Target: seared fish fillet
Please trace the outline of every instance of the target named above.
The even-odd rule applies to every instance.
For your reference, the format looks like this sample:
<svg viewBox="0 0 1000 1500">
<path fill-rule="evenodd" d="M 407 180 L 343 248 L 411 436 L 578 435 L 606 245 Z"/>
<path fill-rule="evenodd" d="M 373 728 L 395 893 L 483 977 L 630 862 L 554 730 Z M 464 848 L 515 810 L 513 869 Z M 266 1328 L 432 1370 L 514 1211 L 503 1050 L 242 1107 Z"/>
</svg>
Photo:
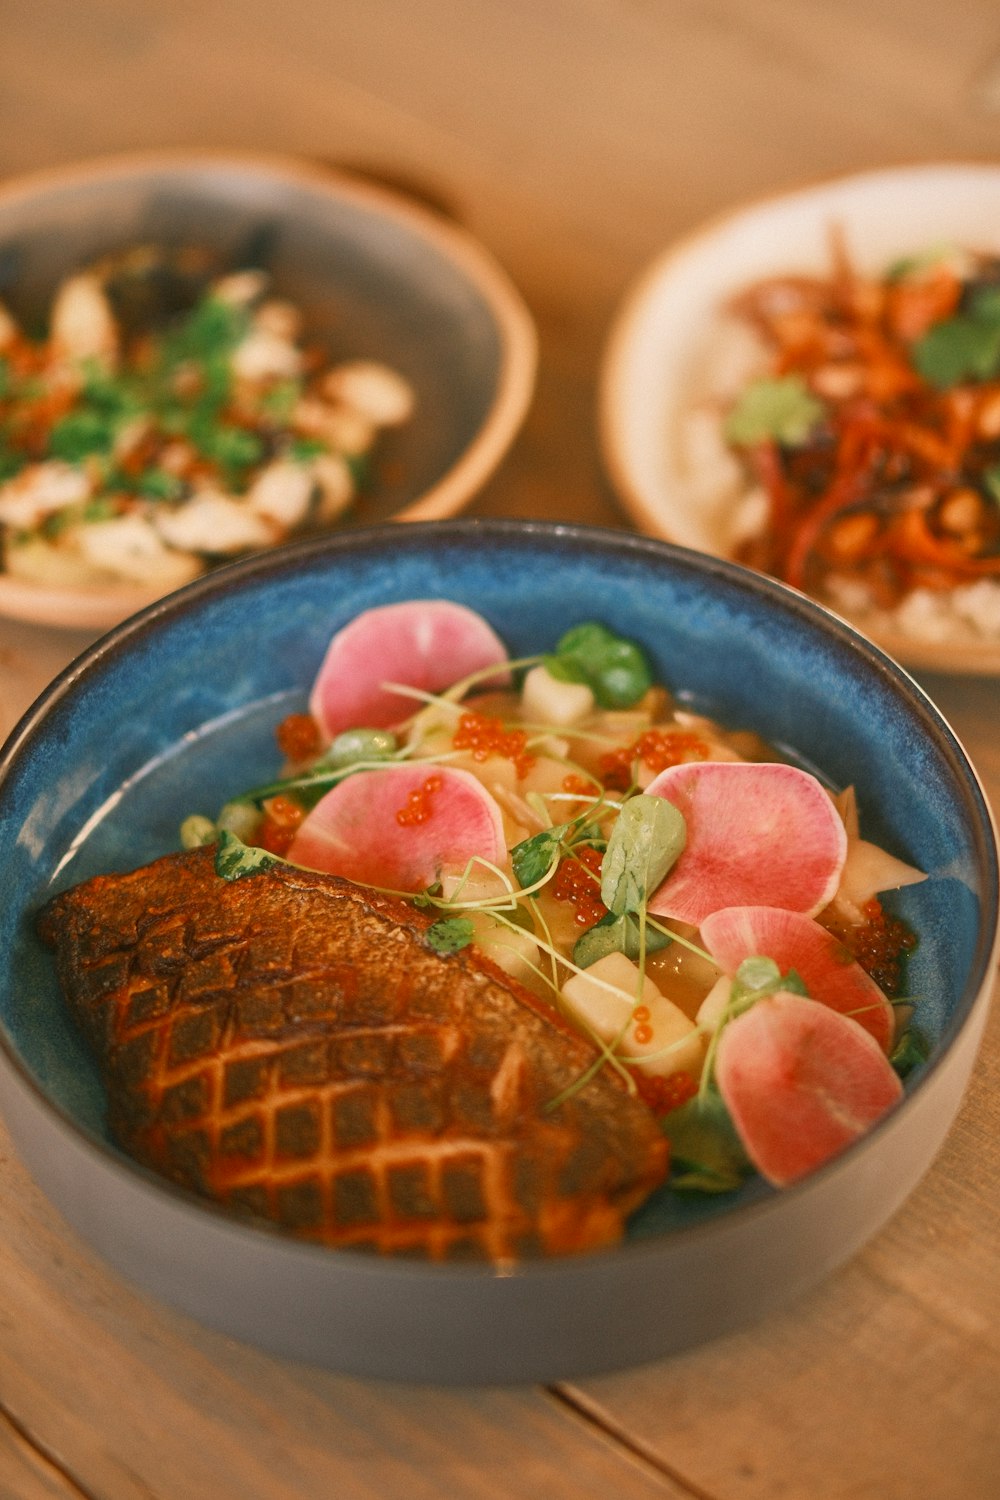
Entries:
<svg viewBox="0 0 1000 1500">
<path fill-rule="evenodd" d="M 165 857 L 130 874 L 97 877 L 51 900 L 38 919 L 39 934 L 55 951 L 60 980 L 74 1015 L 97 1054 L 109 1090 L 109 1127 L 122 1148 L 166 1177 L 247 1215 L 274 1221 L 299 1235 L 331 1245 L 442 1258 L 473 1255 L 500 1262 L 533 1254 L 573 1252 L 616 1241 L 626 1217 L 666 1175 L 667 1147 L 651 1112 L 605 1067 L 553 1110 L 545 1107 L 595 1061 L 595 1051 L 532 994 L 470 948 L 442 958 L 422 940 L 433 916 L 334 877 L 281 866 L 230 882 L 215 875 L 212 849 Z"/>
</svg>

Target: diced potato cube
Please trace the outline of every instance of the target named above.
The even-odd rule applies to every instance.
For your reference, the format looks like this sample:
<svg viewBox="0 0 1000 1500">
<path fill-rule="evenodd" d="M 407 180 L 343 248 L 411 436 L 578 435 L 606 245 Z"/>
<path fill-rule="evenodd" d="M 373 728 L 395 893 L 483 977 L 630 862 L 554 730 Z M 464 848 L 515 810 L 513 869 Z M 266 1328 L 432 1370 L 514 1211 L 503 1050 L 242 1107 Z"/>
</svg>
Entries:
<svg viewBox="0 0 1000 1500">
<path fill-rule="evenodd" d="M 704 1031 L 711 1031 L 718 1023 L 729 1000 L 733 981 L 727 976 L 721 976 L 708 992 L 697 1011 L 696 1022 Z"/>
<path fill-rule="evenodd" d="M 532 979 L 540 961 L 538 945 L 530 933 L 523 929 L 513 928 L 486 912 L 469 913 L 475 930 L 475 942 L 487 957 L 514 978 L 524 983 Z"/>
<path fill-rule="evenodd" d="M 592 691 L 586 684 L 561 681 L 552 676 L 542 664 L 529 671 L 524 681 L 522 696 L 522 710 L 526 720 L 562 727 L 579 723 L 593 712 L 595 703 Z"/>
<path fill-rule="evenodd" d="M 619 1056 L 634 1061 L 643 1071 L 655 1076 L 667 1076 L 680 1071 L 699 1073 L 703 1056 L 703 1038 L 694 1023 L 646 977 L 639 996 L 640 971 L 623 953 L 612 953 L 597 961 L 581 974 L 573 975 L 563 988 L 562 995 L 568 1009 L 604 1042 L 610 1044 L 621 1038 L 615 1050 Z"/>
</svg>

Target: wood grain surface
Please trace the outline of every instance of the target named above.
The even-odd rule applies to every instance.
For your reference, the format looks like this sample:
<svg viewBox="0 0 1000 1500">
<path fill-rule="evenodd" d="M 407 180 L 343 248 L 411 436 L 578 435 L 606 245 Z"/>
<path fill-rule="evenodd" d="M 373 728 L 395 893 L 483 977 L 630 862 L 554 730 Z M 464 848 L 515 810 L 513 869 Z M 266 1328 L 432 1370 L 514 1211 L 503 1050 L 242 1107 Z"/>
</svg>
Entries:
<svg viewBox="0 0 1000 1500">
<path fill-rule="evenodd" d="M 600 468 L 594 429 L 595 388 L 604 339 L 617 302 L 643 265 L 673 236 L 738 200 L 837 172 L 910 161 L 995 155 L 1000 141 L 1000 14 L 991 0 L 826 0 L 455 0 L 4 0 L 0 8 L 0 173 L 7 175 L 123 148 L 193 144 L 298 153 L 364 171 L 438 204 L 485 241 L 521 287 L 540 326 L 541 361 L 537 396 L 517 445 L 475 504 L 474 512 L 626 524 Z M 202 1328 L 143 1297 L 92 1256 L 30 1181 L 0 1129 L 0 1500 L 561 1500 L 992 1500 L 1000 1489 L 1000 1018 L 994 1009 L 971 1088 L 946 1146 L 911 1199 L 871 1244 L 813 1293 L 747 1331 L 659 1364 L 555 1389 L 445 1391 L 353 1381 L 271 1358 Z M 0 622 L 0 731 L 7 731 L 44 685 L 88 643 L 83 635 Z M 1000 692 L 994 681 L 926 677 L 924 685 L 962 737 L 995 806 L 1000 804 Z"/>
</svg>

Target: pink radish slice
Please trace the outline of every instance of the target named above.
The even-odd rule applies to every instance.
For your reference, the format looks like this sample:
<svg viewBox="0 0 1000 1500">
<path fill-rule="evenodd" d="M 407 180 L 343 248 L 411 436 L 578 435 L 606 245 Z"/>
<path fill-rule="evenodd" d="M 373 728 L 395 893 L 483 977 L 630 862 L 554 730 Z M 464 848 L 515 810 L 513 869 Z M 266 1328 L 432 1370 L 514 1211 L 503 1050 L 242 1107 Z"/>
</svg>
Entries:
<svg viewBox="0 0 1000 1500">
<path fill-rule="evenodd" d="M 488 679 L 491 686 L 505 686 L 509 681 L 507 649 L 487 622 L 471 609 L 445 600 L 416 600 L 379 607 L 363 612 L 333 636 L 311 691 L 309 711 L 329 740 L 347 728 L 384 728 L 399 723 L 420 708 L 417 700 L 385 690 L 383 683 L 396 683 L 436 694 L 469 675 L 495 665 L 502 669 Z"/>
<path fill-rule="evenodd" d="M 684 814 L 688 840 L 679 860 L 648 902 L 649 912 L 699 925 L 711 912 L 725 907 L 751 904 L 773 906 L 814 915 L 834 897 L 847 851 L 846 832 L 837 810 L 819 782 L 805 771 L 782 763 L 705 762 L 679 764 L 661 772 L 646 789 L 647 794 L 665 797 Z"/>
<path fill-rule="evenodd" d="M 829 1160 L 866 1132 L 901 1096 L 902 1084 L 872 1036 L 855 1022 L 817 1001 L 781 991 L 760 1000 L 722 1030 L 716 1060 L 716 1076 L 720 1091 L 748 1157 L 765 1178 L 778 1187 L 794 1182 Z"/>
<path fill-rule="evenodd" d="M 467 771 L 414 762 L 351 775 L 327 793 L 304 819 L 287 853 L 289 861 L 306 867 L 342 876 L 360 883 L 407 892 L 423 891 L 445 871 L 461 871 L 475 855 L 497 864 L 507 858 L 501 811 L 491 794 Z"/>
<path fill-rule="evenodd" d="M 709 915 L 701 925 L 701 941 L 725 973 L 733 977 L 743 960 L 757 955 L 773 959 L 783 974 L 794 968 L 804 982 L 810 997 L 857 1021 L 888 1052 L 895 1034 L 894 1010 L 881 989 L 833 934 L 806 915 L 771 907 L 749 906 L 722 909 Z"/>
</svg>

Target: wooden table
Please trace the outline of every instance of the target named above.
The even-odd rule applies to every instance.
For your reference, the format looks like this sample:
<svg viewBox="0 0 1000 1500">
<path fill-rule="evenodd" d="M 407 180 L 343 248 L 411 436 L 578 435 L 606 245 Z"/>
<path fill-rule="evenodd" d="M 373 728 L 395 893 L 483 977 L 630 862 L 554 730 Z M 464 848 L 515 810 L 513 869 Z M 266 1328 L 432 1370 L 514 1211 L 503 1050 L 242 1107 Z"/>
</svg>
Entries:
<svg viewBox="0 0 1000 1500">
<path fill-rule="evenodd" d="M 941 157 L 989 157 L 1000 139 L 1000 23 L 991 0 L 828 0 L 823 7 L 773 0 L 269 0 L 5 0 L 1 14 L 0 171 L 6 174 L 120 148 L 174 144 L 256 147 L 314 155 L 387 177 L 444 206 L 490 245 L 523 289 L 541 329 L 538 397 L 516 448 L 475 506 L 479 514 L 517 514 L 625 524 L 601 475 L 593 432 L 595 377 L 608 320 L 631 277 L 670 237 L 736 199 L 841 170 Z M 1000 1020 L 995 1011 L 966 1102 L 943 1152 L 909 1202 L 865 1250 L 818 1290 L 759 1326 L 658 1365 L 551 1389 L 445 1391 L 359 1382 L 279 1361 L 205 1330 L 138 1295 L 80 1244 L 34 1186 L 0 1133 L 0 1496 L 26 1500 L 395 1500 L 607 1500 L 985 1500 L 1000 1493 Z M 0 730 L 6 731 L 40 688 L 87 642 L 84 637 L 0 622 Z M 924 684 L 963 738 L 996 805 L 1000 805 L 1000 742 L 995 681 L 927 678 Z"/>
</svg>

